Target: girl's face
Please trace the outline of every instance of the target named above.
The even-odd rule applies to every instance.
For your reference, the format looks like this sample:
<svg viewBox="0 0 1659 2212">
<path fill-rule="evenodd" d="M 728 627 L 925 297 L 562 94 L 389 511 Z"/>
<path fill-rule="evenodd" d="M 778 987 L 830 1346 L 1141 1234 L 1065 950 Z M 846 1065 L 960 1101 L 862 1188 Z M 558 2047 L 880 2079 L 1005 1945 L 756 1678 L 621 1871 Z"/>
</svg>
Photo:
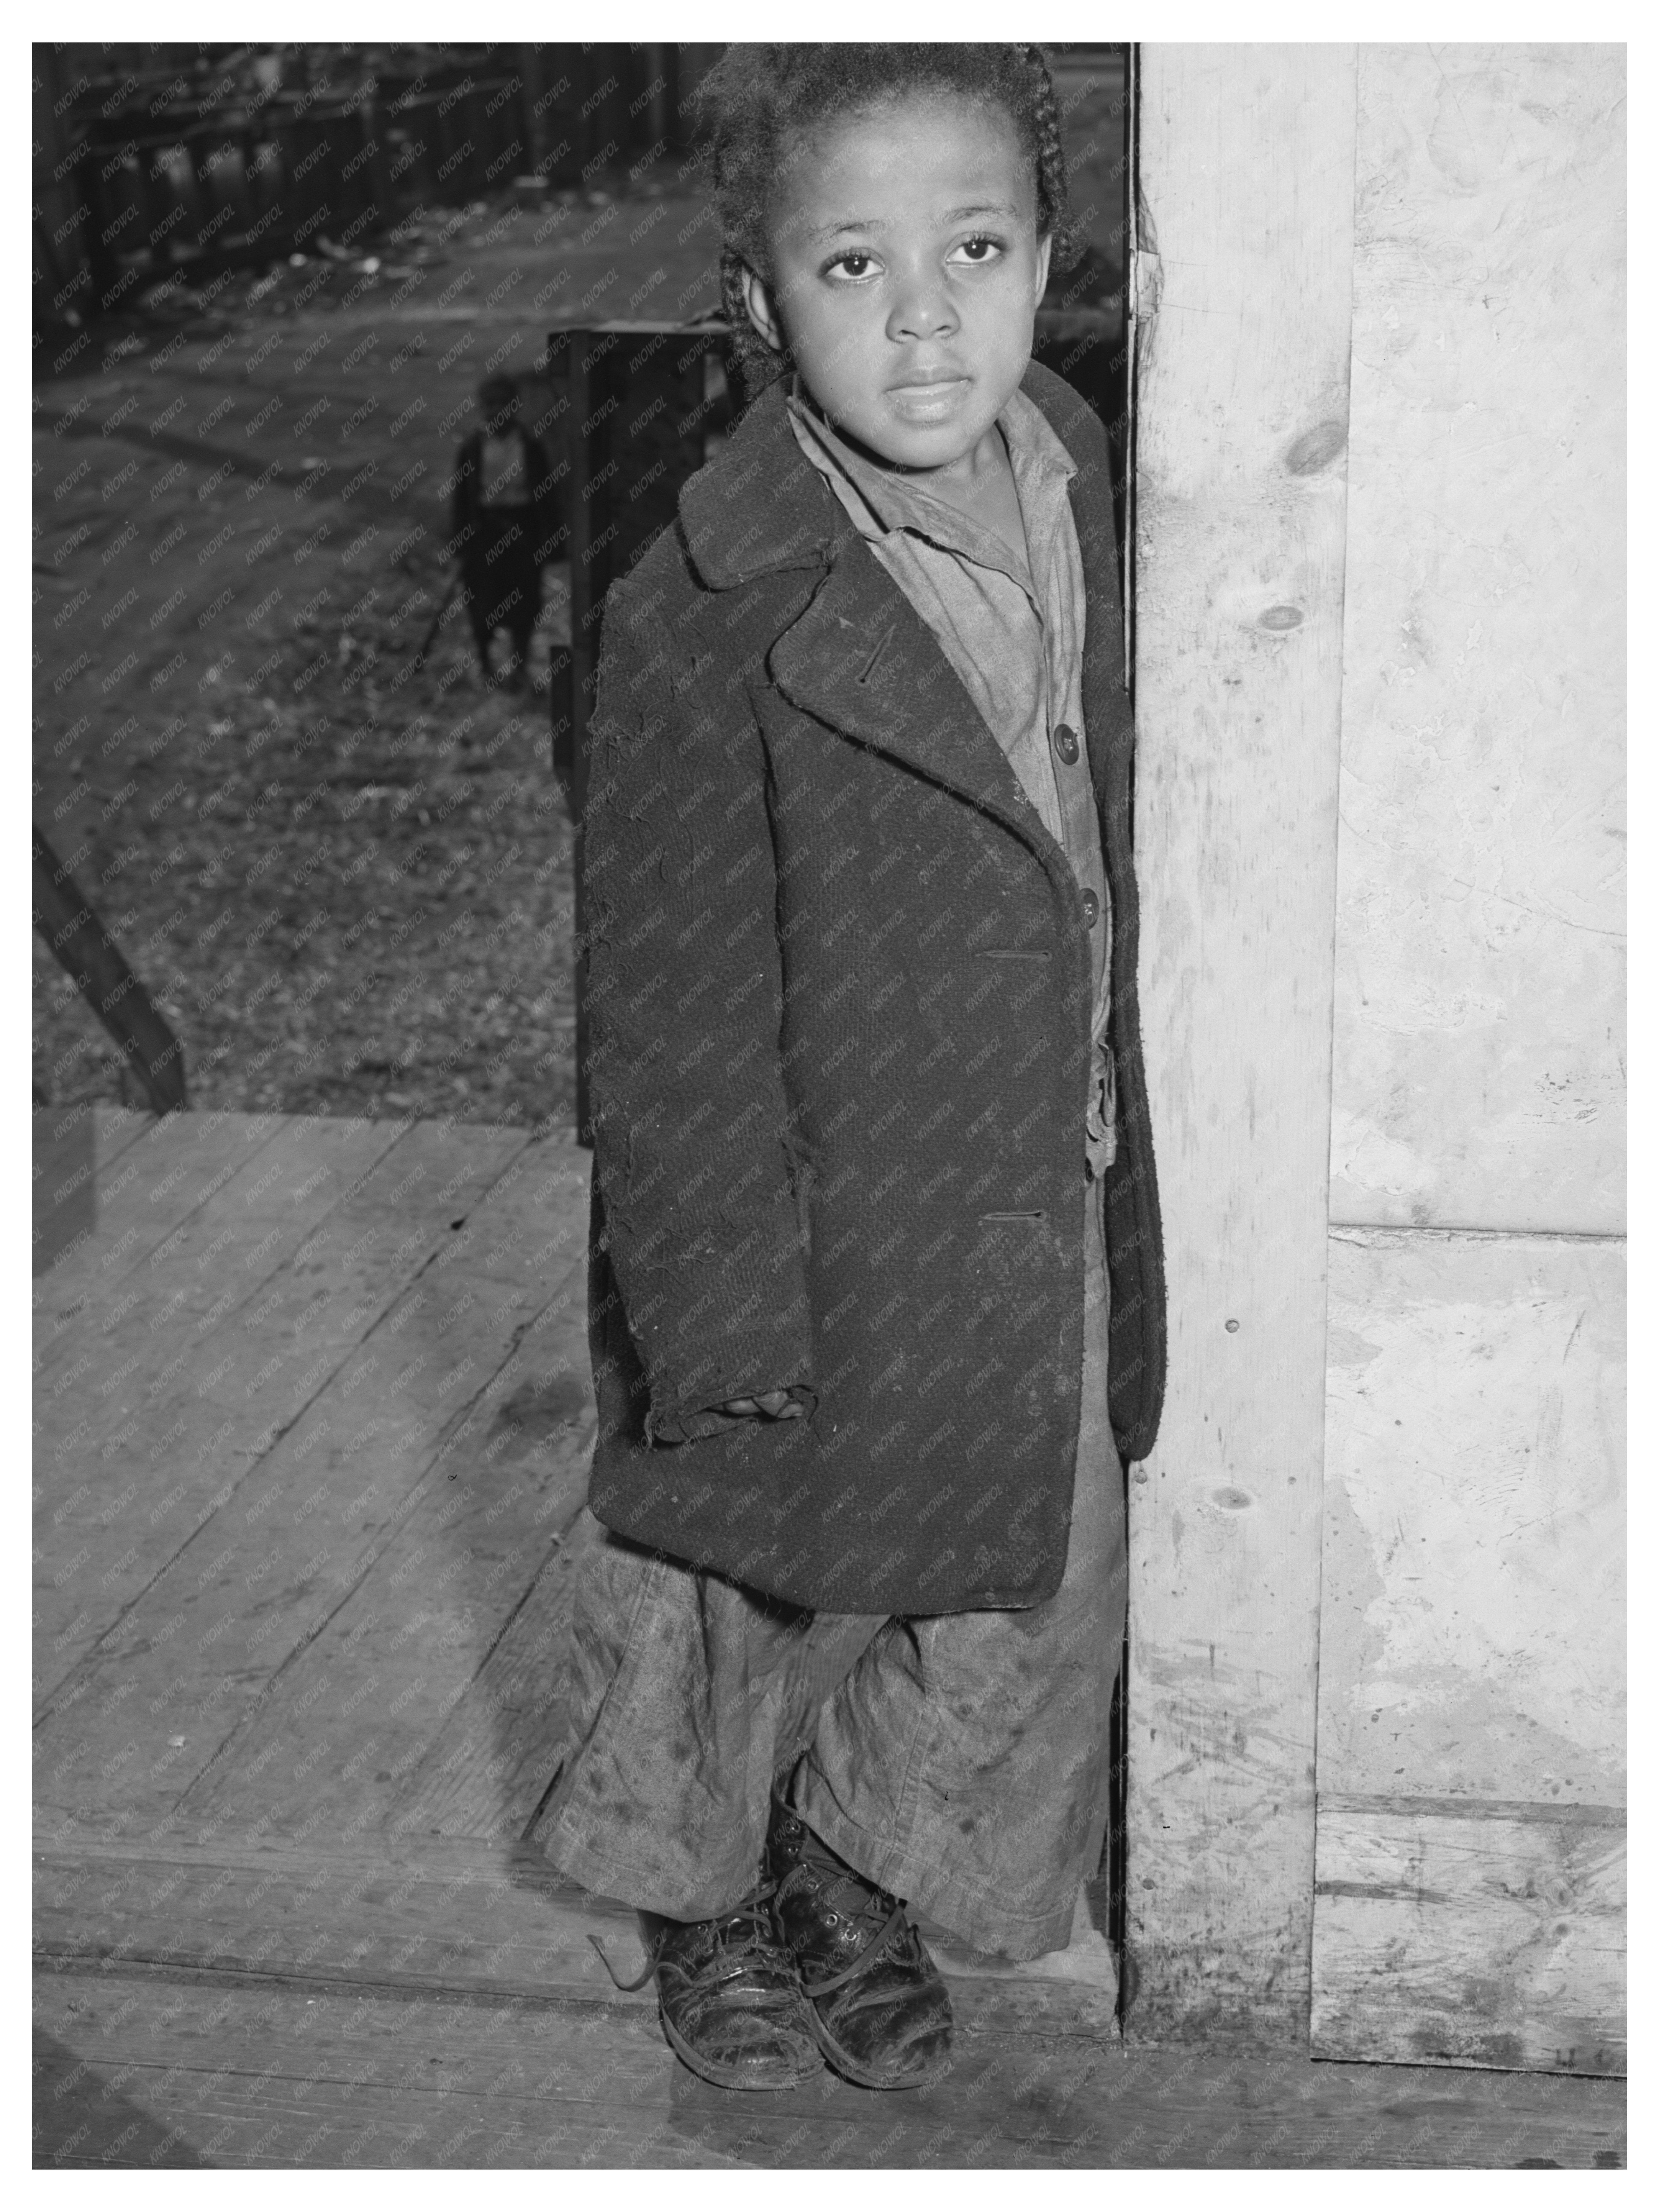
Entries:
<svg viewBox="0 0 1659 2212">
<path fill-rule="evenodd" d="M 806 390 L 832 422 L 885 462 L 912 469 L 947 471 L 973 453 L 1018 386 L 1030 356 L 1034 313 L 1046 283 L 1049 246 L 1036 235 L 1036 180 L 1011 123 L 998 109 L 944 94 L 841 118 L 801 145 L 787 167 L 769 224 L 772 284 L 750 275 L 744 283 L 751 320 L 775 349 L 786 333 Z"/>
</svg>

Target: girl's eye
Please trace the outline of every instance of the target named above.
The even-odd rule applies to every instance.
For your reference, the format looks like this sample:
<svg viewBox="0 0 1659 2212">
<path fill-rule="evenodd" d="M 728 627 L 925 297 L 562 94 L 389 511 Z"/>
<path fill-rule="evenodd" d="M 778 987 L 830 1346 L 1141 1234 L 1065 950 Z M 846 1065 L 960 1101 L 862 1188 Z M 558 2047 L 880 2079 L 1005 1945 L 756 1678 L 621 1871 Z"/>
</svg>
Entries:
<svg viewBox="0 0 1659 2212">
<path fill-rule="evenodd" d="M 853 249 L 842 253 L 827 265 L 825 275 L 833 276 L 843 272 L 849 279 L 859 279 L 867 275 L 873 265 L 873 256 L 862 249 Z"/>
<path fill-rule="evenodd" d="M 968 266 L 985 265 L 1002 257 L 1006 249 L 1002 240 L 987 234 L 977 234 L 964 241 L 957 250 L 957 255 L 965 258 Z"/>
</svg>

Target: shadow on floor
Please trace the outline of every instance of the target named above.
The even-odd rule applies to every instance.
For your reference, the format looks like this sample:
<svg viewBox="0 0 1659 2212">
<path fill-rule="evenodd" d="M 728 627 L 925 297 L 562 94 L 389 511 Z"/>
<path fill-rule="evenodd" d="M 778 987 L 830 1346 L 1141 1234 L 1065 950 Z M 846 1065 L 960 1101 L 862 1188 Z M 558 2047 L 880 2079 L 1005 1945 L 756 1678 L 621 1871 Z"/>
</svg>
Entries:
<svg viewBox="0 0 1659 2212">
<path fill-rule="evenodd" d="M 96 2069 L 55 2039 L 37 2030 L 33 2038 L 33 2166 L 47 2169 L 97 2164 L 114 2168 L 201 2168 L 214 2164 L 176 2130 L 168 2128 L 125 2097 Z"/>
</svg>

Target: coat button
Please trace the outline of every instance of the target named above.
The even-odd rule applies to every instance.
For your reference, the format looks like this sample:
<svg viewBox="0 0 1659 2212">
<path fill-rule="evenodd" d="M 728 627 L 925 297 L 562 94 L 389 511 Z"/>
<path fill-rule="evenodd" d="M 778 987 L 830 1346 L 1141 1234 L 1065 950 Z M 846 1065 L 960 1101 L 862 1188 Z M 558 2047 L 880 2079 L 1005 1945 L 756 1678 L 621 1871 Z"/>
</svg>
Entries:
<svg viewBox="0 0 1659 2212">
<path fill-rule="evenodd" d="M 1075 763 L 1079 756 L 1079 746 L 1076 734 L 1070 726 L 1062 723 L 1056 727 L 1053 738 L 1054 750 L 1062 762 L 1068 765 Z"/>
<path fill-rule="evenodd" d="M 1091 929 L 1098 920 L 1100 910 L 1100 901 L 1093 889 L 1085 889 L 1083 893 L 1083 906 L 1085 920 Z"/>
</svg>

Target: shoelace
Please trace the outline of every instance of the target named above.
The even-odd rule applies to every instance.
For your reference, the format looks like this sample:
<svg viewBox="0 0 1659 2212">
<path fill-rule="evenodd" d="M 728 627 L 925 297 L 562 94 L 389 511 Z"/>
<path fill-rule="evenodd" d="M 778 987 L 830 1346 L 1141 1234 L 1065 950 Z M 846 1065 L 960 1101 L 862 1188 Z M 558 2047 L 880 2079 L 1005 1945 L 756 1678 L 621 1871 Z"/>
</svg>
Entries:
<svg viewBox="0 0 1659 2212">
<path fill-rule="evenodd" d="M 855 1919 L 874 1920 L 887 1907 L 877 1932 L 847 1967 L 819 1981 L 801 1983 L 805 1995 L 815 1998 L 842 1986 L 866 1972 L 890 1946 L 893 1936 L 907 1923 L 903 1903 L 866 1886 L 854 1875 L 808 1849 L 797 1863 L 814 1867 L 835 1878 L 825 1893 L 827 1901 L 840 1909 L 850 1896 L 856 1906 L 855 1912 L 845 1916 L 849 1923 Z"/>
<path fill-rule="evenodd" d="M 822 1980 L 808 1983 L 803 1978 L 802 1987 L 807 1996 L 815 1998 L 837 1989 L 866 1972 L 888 1946 L 890 1936 L 905 1919 L 902 1902 L 895 1902 L 891 1911 L 872 1942 L 863 1949 L 848 1966 Z"/>
<path fill-rule="evenodd" d="M 776 1939 L 769 1914 L 761 1919 L 762 1909 L 769 1903 L 778 1887 L 774 1881 L 759 1885 L 729 1914 L 716 1916 L 726 1925 L 740 1920 L 748 1920 L 747 1943 L 752 1948 L 762 1941 L 775 1948 Z M 665 1930 L 653 1946 L 647 1946 L 647 1962 L 642 1972 L 630 1982 L 620 1980 L 599 1938 L 590 1932 L 587 1938 L 598 1953 L 617 1990 L 626 1994 L 641 1988 L 657 1971 L 669 1936 Z"/>
</svg>

